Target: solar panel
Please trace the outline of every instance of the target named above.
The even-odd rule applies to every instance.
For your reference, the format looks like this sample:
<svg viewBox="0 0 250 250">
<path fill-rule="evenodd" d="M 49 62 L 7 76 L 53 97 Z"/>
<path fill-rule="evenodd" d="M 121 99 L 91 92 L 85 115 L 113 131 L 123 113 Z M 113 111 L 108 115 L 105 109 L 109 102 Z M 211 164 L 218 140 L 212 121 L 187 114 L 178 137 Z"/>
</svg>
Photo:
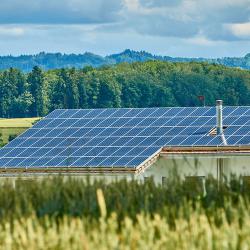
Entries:
<svg viewBox="0 0 250 250">
<path fill-rule="evenodd" d="M 51 113 L 0 150 L 0 167 L 5 168 L 21 168 L 76 167 L 120 167 L 135 168 L 151 156 L 157 152 L 164 146 L 217 146 L 222 145 L 222 140 L 220 136 L 212 135 L 208 134 L 216 127 L 216 107 L 170 107 L 168 108 L 126 108 L 72 110 L 56 110 Z M 250 145 L 250 107 L 223 107 L 223 116 L 224 134 L 229 145 Z"/>
</svg>

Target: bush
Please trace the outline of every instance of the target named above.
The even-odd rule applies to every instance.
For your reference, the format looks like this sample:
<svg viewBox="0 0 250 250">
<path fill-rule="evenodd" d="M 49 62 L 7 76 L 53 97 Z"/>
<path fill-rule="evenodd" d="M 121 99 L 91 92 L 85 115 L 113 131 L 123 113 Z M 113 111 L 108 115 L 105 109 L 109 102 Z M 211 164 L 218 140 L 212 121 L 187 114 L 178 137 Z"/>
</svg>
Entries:
<svg viewBox="0 0 250 250">
<path fill-rule="evenodd" d="M 8 138 L 8 140 L 9 142 L 15 139 L 18 135 L 16 134 L 10 134 Z"/>
</svg>

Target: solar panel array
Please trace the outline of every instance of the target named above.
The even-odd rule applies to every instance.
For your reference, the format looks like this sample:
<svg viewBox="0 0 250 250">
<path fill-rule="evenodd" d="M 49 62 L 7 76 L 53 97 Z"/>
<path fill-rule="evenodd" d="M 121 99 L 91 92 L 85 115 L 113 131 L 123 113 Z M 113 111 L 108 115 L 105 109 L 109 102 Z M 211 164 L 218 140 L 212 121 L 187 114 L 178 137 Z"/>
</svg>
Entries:
<svg viewBox="0 0 250 250">
<path fill-rule="evenodd" d="M 220 136 L 212 136 L 208 133 L 215 127 L 216 121 L 216 111 L 215 107 L 176 107 L 172 108 L 150 108 L 134 109 L 130 108 L 83 110 L 55 110 L 42 120 L 0 150 L 0 167 L 5 168 L 11 167 L 18 168 L 79 167 L 124 167 L 133 168 L 141 164 L 156 152 L 163 146 L 199 146 L 222 145 L 222 141 Z M 250 145 L 250 107 L 223 107 L 223 124 L 227 127 L 224 132 L 228 145 Z"/>
</svg>

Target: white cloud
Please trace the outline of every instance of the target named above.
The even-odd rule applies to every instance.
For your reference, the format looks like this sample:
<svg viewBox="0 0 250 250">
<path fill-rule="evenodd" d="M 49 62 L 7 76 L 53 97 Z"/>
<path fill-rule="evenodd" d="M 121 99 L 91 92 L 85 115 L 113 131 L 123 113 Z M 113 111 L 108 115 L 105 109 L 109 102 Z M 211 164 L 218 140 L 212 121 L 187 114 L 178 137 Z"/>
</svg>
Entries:
<svg viewBox="0 0 250 250">
<path fill-rule="evenodd" d="M 216 41 L 220 40 L 229 41 L 241 39 L 226 27 L 230 24 L 244 23 L 250 20 L 250 0 L 220 0 L 222 1 L 212 0 L 207 1 L 199 0 L 173 0 L 169 1 L 157 0 L 124 0 L 126 7 L 123 11 L 124 22 L 124 27 L 128 28 L 129 27 L 142 34 L 175 37 L 181 37 L 194 38 L 201 35 L 209 41 L 212 40 Z"/>
<path fill-rule="evenodd" d="M 5 36 L 10 37 L 16 37 L 23 36 L 25 33 L 25 29 L 20 27 L 16 27 L 8 25 L 4 25 L 6 26 L 0 26 L 0 37 L 2 36 L 7 37 Z"/>
<path fill-rule="evenodd" d="M 227 26 L 230 31 L 231 29 L 232 34 L 239 38 L 246 39 L 250 39 L 250 22 L 246 22 L 248 23 L 242 23 L 229 25 Z"/>
<path fill-rule="evenodd" d="M 129 11 L 139 11 L 140 7 L 140 3 L 139 0 L 124 0 L 124 4 L 125 8 Z"/>
<path fill-rule="evenodd" d="M 213 50 L 220 54 L 233 53 L 233 49 L 241 52 L 249 49 L 250 33 L 250 0 L 131 0 L 1 0 L 0 9 L 0 53 L 4 49 L 10 53 L 14 51 L 24 51 L 38 52 L 42 50 L 48 51 L 83 52 L 87 50 L 103 54 L 117 52 L 122 48 L 143 49 L 167 54 L 180 56 L 179 52 L 185 55 L 191 55 L 193 50 L 194 55 L 208 55 L 207 47 L 211 49 L 209 54 L 214 54 Z M 239 44 L 243 46 L 241 51 L 235 44 Z M 230 45 L 232 49 L 227 51 Z"/>
<path fill-rule="evenodd" d="M 0 23 L 5 24 L 48 24 L 52 25 L 59 24 L 99 24 L 101 28 L 103 24 L 109 24 L 113 29 L 117 24 L 122 31 L 133 30 L 141 34 L 156 36 L 188 38 L 196 37 L 201 35 L 209 40 L 223 40 L 227 41 L 240 39 L 248 37 L 247 27 L 241 27 L 250 20 L 250 0 L 169 0 L 2 0 L 0 7 Z M 111 29 L 107 26 L 103 28 L 109 29 L 109 33 Z M 117 32 L 116 28 L 113 32 Z"/>
<path fill-rule="evenodd" d="M 210 40 L 203 36 L 199 36 L 200 35 L 187 39 L 187 43 L 195 45 L 208 46 L 212 46 L 216 44 L 217 42 Z"/>
</svg>

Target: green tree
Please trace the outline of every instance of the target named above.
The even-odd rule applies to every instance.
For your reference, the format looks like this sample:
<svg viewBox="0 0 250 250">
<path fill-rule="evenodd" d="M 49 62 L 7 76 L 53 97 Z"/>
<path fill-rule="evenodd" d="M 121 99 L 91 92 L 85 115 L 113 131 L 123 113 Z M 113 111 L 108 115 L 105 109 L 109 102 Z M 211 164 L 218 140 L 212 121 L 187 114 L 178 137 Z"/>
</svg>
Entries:
<svg viewBox="0 0 250 250">
<path fill-rule="evenodd" d="M 45 83 L 44 78 L 44 74 L 42 70 L 39 67 L 35 66 L 32 71 L 32 72 L 28 74 L 28 78 L 27 80 L 29 84 L 30 92 L 34 100 L 30 107 L 30 115 L 33 116 L 38 116 L 36 117 L 43 116 L 45 113 L 46 108 L 45 105 L 45 91 L 44 87 Z"/>
<path fill-rule="evenodd" d="M 79 108 L 79 95 L 77 81 L 77 76 L 75 68 L 72 68 L 72 69 L 65 71 L 63 75 L 65 84 L 66 85 L 65 102 L 65 108 L 71 109 L 75 109 Z"/>
<path fill-rule="evenodd" d="M 74 69 L 69 70 L 65 69 L 60 69 L 62 70 L 59 70 L 57 79 L 54 83 L 54 84 L 51 97 L 51 104 L 54 109 L 63 108 L 71 109 L 74 108 L 79 108 L 79 93 L 78 89 L 77 80 L 76 70 Z"/>
<path fill-rule="evenodd" d="M 107 74 L 103 74 L 100 78 L 100 85 L 98 99 L 98 107 L 103 108 L 120 107 L 121 103 L 120 94 L 121 96 L 121 91 L 119 86 L 115 80 Z"/>
<path fill-rule="evenodd" d="M 12 75 L 11 70 L 7 70 L 3 72 L 3 73 L 0 80 L 0 116 L 3 117 L 11 117 L 11 108 L 13 100 L 17 94 L 17 88 L 15 84 L 16 83 L 12 81 Z"/>
<path fill-rule="evenodd" d="M 29 115 L 30 108 L 34 101 L 34 99 L 30 92 L 26 91 L 24 93 L 13 99 L 12 109 L 12 113 L 15 114 L 15 117 L 28 117 Z"/>
<path fill-rule="evenodd" d="M 88 99 L 85 85 L 85 81 L 84 76 L 80 76 L 78 79 L 78 85 L 79 101 L 79 108 L 86 108 L 88 107 L 88 103 L 87 101 Z"/>
</svg>

